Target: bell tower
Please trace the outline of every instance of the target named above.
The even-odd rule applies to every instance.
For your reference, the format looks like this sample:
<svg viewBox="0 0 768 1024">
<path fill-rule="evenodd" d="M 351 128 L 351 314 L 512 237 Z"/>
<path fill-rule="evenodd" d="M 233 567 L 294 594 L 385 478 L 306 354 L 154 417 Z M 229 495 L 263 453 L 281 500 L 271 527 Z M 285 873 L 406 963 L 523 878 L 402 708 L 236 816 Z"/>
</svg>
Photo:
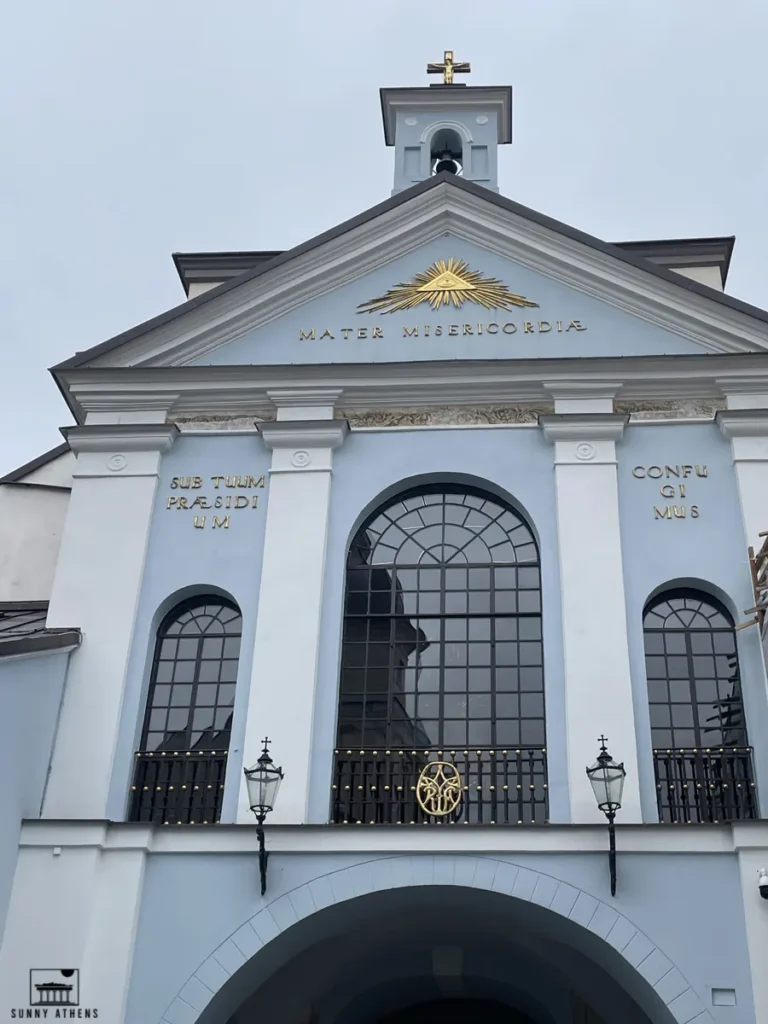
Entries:
<svg viewBox="0 0 768 1024">
<path fill-rule="evenodd" d="M 443 82 L 434 85 L 406 88 L 383 88 L 380 92 L 386 144 L 395 148 L 394 194 L 445 170 L 498 192 L 498 146 L 512 142 L 512 87 L 470 86 L 455 81 L 455 75 L 470 73 L 470 63 L 454 61 L 453 51 L 445 51 L 443 61 L 427 65 L 427 74 L 442 74 Z"/>
</svg>

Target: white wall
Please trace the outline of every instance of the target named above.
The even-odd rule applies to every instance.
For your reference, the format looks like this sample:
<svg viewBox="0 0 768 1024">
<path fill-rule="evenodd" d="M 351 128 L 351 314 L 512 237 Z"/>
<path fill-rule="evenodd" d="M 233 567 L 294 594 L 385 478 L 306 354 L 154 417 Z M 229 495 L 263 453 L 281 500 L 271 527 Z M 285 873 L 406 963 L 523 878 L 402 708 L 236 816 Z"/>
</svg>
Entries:
<svg viewBox="0 0 768 1024">
<path fill-rule="evenodd" d="M 204 282 L 192 282 L 189 286 L 188 299 L 193 299 L 202 294 L 216 287 L 223 282 L 211 281 L 206 281 Z"/>
<path fill-rule="evenodd" d="M 0 601 L 39 601 L 49 599 L 69 498 L 69 490 L 57 490 L 37 486 L 11 485 L 0 485 Z"/>
<path fill-rule="evenodd" d="M 723 289 L 721 273 L 718 267 L 710 266 L 712 267 L 703 267 L 681 268 L 669 267 L 669 269 L 697 282 L 722 292 Z"/>
</svg>

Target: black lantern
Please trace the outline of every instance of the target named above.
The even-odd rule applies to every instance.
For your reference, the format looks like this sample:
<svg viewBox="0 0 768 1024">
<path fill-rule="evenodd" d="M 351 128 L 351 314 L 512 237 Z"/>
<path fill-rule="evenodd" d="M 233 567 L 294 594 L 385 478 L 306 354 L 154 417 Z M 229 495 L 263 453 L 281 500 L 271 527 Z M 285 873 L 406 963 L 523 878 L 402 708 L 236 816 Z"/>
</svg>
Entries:
<svg viewBox="0 0 768 1024">
<path fill-rule="evenodd" d="M 599 809 L 606 815 L 609 827 L 609 860 L 611 883 L 611 895 L 616 896 L 616 856 L 614 824 L 616 813 L 621 807 L 626 772 L 623 763 L 617 764 L 611 757 L 607 750 L 607 739 L 602 735 L 598 741 L 601 746 L 597 760 L 593 766 L 586 769 Z"/>
<path fill-rule="evenodd" d="M 261 881 L 261 894 L 265 895 L 268 854 L 266 850 L 263 825 L 267 815 L 273 810 L 280 784 L 284 776 L 282 768 L 274 765 L 268 750 L 269 739 L 265 737 L 263 751 L 255 766 L 250 769 L 244 769 L 250 809 L 254 813 L 257 823 L 257 836 L 259 843 L 259 862 Z"/>
</svg>

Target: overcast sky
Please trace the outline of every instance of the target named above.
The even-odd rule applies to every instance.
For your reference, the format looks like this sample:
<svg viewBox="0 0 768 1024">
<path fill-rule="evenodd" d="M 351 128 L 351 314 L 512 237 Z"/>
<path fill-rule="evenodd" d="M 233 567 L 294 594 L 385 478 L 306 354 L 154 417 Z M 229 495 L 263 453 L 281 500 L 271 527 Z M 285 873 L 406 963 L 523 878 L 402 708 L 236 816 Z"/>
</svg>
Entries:
<svg viewBox="0 0 768 1024">
<path fill-rule="evenodd" d="M 383 145 L 378 88 L 428 84 L 424 66 L 448 48 L 472 64 L 471 84 L 514 85 L 514 145 L 501 149 L 501 190 L 506 196 L 610 241 L 736 234 L 737 241 L 727 289 L 756 305 L 768 305 L 765 246 L 768 217 L 767 61 L 768 4 L 761 0 L 456 0 L 280 0 L 131 0 L 32 0 L 5 6 L 0 44 L 0 289 L 3 359 L 0 383 L 0 474 L 61 442 L 58 428 L 72 420 L 46 368 L 180 302 L 184 296 L 171 260 L 171 252 L 288 248 L 385 199 L 391 190 L 392 152 Z"/>
</svg>

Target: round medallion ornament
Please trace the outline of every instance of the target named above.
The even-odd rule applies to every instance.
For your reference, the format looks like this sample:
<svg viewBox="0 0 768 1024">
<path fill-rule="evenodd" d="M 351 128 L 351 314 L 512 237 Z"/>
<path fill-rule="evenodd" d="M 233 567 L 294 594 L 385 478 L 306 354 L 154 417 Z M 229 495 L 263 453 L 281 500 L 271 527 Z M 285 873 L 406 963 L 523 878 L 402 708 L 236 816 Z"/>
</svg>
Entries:
<svg viewBox="0 0 768 1024">
<path fill-rule="evenodd" d="M 308 451 L 304 450 L 296 450 L 291 459 L 292 465 L 298 468 L 302 468 L 310 464 L 311 457 Z"/>
<path fill-rule="evenodd" d="M 417 800 L 422 810 L 429 816 L 445 816 L 454 812 L 461 802 L 462 794 L 461 778 L 455 766 L 447 762 L 439 761 L 427 764 L 420 774 L 416 789 Z"/>
<path fill-rule="evenodd" d="M 113 472 L 118 472 L 124 469 L 127 464 L 127 458 L 122 454 L 113 454 L 107 461 L 107 468 Z"/>
<path fill-rule="evenodd" d="M 417 123 L 417 118 L 413 117 L 407 117 L 405 120 L 405 124 L 409 126 L 415 126 Z"/>
<path fill-rule="evenodd" d="M 595 454 L 595 447 L 589 443 L 579 443 L 576 448 L 576 457 L 582 461 L 588 461 L 594 458 Z"/>
<path fill-rule="evenodd" d="M 479 115 L 475 118 L 477 123 L 482 125 L 487 123 L 488 121 L 488 116 L 484 115 Z"/>
</svg>

